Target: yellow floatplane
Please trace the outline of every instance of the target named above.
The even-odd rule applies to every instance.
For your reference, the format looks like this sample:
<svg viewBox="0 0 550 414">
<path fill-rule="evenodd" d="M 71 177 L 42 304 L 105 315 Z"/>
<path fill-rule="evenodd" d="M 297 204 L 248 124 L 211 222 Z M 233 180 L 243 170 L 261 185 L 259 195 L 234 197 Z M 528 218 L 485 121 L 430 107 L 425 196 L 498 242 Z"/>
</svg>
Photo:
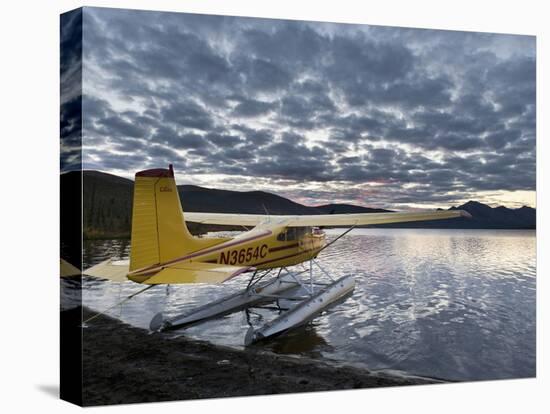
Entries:
<svg viewBox="0 0 550 414">
<path fill-rule="evenodd" d="M 259 329 L 250 328 L 245 337 L 245 344 L 285 332 L 292 328 L 303 324 L 350 294 L 356 285 L 353 276 L 348 275 L 335 280 L 315 260 L 321 252 L 357 226 L 379 224 L 468 217 L 469 213 L 459 210 L 317 215 L 284 215 L 228 214 L 189 212 L 183 213 L 174 177 L 173 169 L 171 164 L 168 169 L 152 169 L 138 172 L 135 176 L 131 234 L 131 248 L 129 261 L 108 260 L 85 270 L 84 274 L 120 282 L 128 280 L 148 286 L 131 296 L 139 294 L 156 285 L 199 283 L 221 283 L 245 273 L 250 275 L 245 290 L 167 320 L 161 312 L 151 320 L 150 330 L 157 331 L 179 328 L 252 306 L 276 301 L 281 298 L 291 300 L 295 305 L 288 308 L 277 317 Z M 190 234 L 185 221 L 206 224 L 241 226 L 252 229 L 231 238 L 198 238 Z M 320 227 L 335 226 L 349 227 L 344 233 L 329 243 Z M 331 282 L 319 283 L 315 281 L 314 266 Z M 310 266 L 295 270 L 296 265 L 306 263 Z"/>
</svg>

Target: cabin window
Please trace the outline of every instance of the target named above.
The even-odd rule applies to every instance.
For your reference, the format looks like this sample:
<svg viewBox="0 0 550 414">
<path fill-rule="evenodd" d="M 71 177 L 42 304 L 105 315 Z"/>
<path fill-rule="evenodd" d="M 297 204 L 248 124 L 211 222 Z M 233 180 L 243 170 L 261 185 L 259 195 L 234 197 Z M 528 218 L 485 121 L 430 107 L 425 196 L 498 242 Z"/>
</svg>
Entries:
<svg viewBox="0 0 550 414">
<path fill-rule="evenodd" d="M 285 230 L 285 232 L 280 233 L 277 237 L 277 241 L 296 241 L 303 237 L 307 234 L 311 233 L 311 227 L 290 227 Z"/>
<path fill-rule="evenodd" d="M 288 228 L 286 232 L 287 237 L 286 240 L 289 241 L 293 241 L 297 239 L 297 233 L 296 228 Z"/>
</svg>

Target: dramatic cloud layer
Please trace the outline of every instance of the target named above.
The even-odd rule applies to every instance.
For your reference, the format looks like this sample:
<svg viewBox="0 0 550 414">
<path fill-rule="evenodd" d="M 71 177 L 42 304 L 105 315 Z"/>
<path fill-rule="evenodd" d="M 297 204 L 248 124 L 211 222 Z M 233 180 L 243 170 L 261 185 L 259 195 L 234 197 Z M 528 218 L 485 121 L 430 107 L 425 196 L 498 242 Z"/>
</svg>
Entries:
<svg viewBox="0 0 550 414">
<path fill-rule="evenodd" d="M 60 62 L 60 77 L 61 81 L 60 100 L 61 105 L 60 116 L 60 167 L 61 171 L 77 170 L 82 168 L 81 146 L 82 142 L 82 108 L 81 104 L 82 84 L 82 11 L 78 9 L 61 15 Z"/>
<path fill-rule="evenodd" d="M 179 182 L 242 190 L 265 189 L 308 203 L 336 201 L 395 208 L 427 206 L 448 206 L 471 198 L 511 206 L 534 202 L 535 178 L 535 41 L 534 37 L 382 27 L 84 8 L 83 110 L 84 168 L 102 170 L 130 176 L 139 169 L 175 164 Z"/>
</svg>

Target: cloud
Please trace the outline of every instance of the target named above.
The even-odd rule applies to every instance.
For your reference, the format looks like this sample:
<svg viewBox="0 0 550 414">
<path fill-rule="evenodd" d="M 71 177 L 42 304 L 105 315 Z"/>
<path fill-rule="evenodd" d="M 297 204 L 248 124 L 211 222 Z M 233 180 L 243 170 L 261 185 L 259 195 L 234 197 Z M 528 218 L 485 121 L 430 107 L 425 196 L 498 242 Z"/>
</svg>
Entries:
<svg viewBox="0 0 550 414">
<path fill-rule="evenodd" d="M 81 150 L 82 142 L 82 13 L 80 9 L 62 14 L 61 19 L 60 60 L 61 95 L 60 118 L 60 171 L 76 170 L 82 168 L 82 154 Z"/>
<path fill-rule="evenodd" d="M 237 117 L 255 117 L 269 112 L 275 108 L 274 104 L 270 102 L 262 101 L 252 99 L 248 99 L 244 98 L 235 107 L 232 114 Z"/>
<path fill-rule="evenodd" d="M 205 108 L 195 102 L 187 100 L 188 101 L 182 100 L 173 102 L 161 109 L 162 119 L 166 124 L 172 124 L 181 128 L 188 128 L 206 131 L 210 130 L 213 126 L 213 121 L 211 116 Z"/>
<path fill-rule="evenodd" d="M 157 167 L 176 159 L 186 176 L 215 187 L 280 190 L 298 199 L 311 200 L 314 194 L 357 202 L 389 206 L 393 203 L 451 202 L 484 191 L 535 191 L 535 44 L 534 37 L 353 25 L 91 8 L 84 8 L 84 92 L 82 121 L 86 147 L 85 162 L 97 169 L 121 171 Z M 79 121 L 70 115 L 78 111 L 78 102 L 67 99 L 61 128 L 70 136 Z"/>
</svg>

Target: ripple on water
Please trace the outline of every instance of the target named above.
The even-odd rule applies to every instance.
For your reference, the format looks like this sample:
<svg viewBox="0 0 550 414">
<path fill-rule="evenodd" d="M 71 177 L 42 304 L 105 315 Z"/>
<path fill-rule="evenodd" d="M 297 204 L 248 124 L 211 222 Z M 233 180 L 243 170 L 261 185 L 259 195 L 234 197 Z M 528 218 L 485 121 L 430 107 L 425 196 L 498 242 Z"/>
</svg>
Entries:
<svg viewBox="0 0 550 414">
<path fill-rule="evenodd" d="M 389 369 L 453 380 L 464 380 L 527 377 L 535 375 L 535 333 L 536 245 L 534 232 L 379 229 L 356 229 L 321 254 L 320 262 L 335 278 L 348 274 L 356 276 L 356 288 L 351 297 L 308 326 L 281 338 L 259 345 L 274 352 L 302 355 L 360 365 L 373 370 Z M 241 276 L 223 285 L 181 285 L 171 287 L 168 296 L 164 287 L 156 287 L 108 313 L 133 325 L 146 328 L 152 315 L 161 310 L 171 316 L 244 288 L 245 279 Z M 241 348 L 248 323 L 261 324 L 274 315 L 266 310 L 253 310 L 247 314 L 240 312 L 174 333 Z M 84 278 L 83 303 L 96 310 L 103 310 L 142 287 L 131 282 L 114 283 Z M 84 262 L 86 267 L 111 257 L 128 258 L 129 244 L 127 240 L 85 241 Z M 329 238 L 335 238 L 343 230 L 327 230 Z"/>
</svg>

